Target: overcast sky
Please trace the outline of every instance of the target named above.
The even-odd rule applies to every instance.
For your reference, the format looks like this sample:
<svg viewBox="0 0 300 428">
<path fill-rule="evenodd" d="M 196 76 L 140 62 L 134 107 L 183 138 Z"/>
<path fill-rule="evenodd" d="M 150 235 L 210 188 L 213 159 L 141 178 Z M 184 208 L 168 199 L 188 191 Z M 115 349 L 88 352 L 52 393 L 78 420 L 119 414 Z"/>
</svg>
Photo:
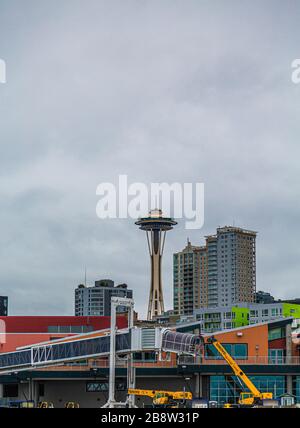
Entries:
<svg viewBox="0 0 300 428">
<path fill-rule="evenodd" d="M 300 269 L 300 191 L 300 86 L 291 82 L 291 62 L 300 56 L 300 1 L 226 0 L 138 0 L 0 0 L 0 57 L 7 63 L 7 83 L 0 86 L 0 295 L 9 295 L 10 315 L 73 315 L 74 288 L 83 281 L 86 265 L 88 284 L 99 278 L 110 278 L 117 282 L 126 282 L 134 290 L 137 311 L 145 316 L 149 285 L 149 263 L 145 236 L 130 220 L 99 220 L 96 216 L 96 186 L 102 182 L 117 182 L 119 174 L 128 174 L 129 182 L 205 182 L 205 224 L 201 230 L 187 231 L 182 221 L 167 237 L 163 266 L 165 305 L 168 310 L 172 307 L 172 253 L 184 248 L 187 235 L 195 246 L 203 243 L 203 236 L 214 232 L 218 225 L 233 224 L 258 231 L 257 246 L 257 286 L 281 298 L 300 297 L 299 281 Z"/>
</svg>

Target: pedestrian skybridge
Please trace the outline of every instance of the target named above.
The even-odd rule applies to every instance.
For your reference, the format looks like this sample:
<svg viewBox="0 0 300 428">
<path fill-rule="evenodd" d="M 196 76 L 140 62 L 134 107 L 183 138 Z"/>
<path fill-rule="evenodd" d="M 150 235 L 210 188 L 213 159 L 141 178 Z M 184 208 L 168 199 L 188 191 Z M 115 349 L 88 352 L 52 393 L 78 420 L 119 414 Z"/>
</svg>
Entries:
<svg viewBox="0 0 300 428">
<path fill-rule="evenodd" d="M 200 349 L 203 339 L 199 336 L 193 334 L 181 333 L 175 331 L 169 330 L 163 331 L 162 340 L 162 349 L 170 352 L 174 352 L 179 354 L 192 355 L 196 355 Z"/>
<path fill-rule="evenodd" d="M 5 373 L 63 364 L 69 362 L 98 357 L 108 356 L 110 352 L 110 330 L 102 330 L 95 332 L 73 336 L 28 346 L 9 353 L 0 353 L 0 373 Z M 191 355 L 196 355 L 197 349 L 201 342 L 200 337 L 192 334 L 181 333 L 163 328 L 136 328 L 118 330 L 116 336 L 116 353 L 121 354 L 125 354 L 133 352 L 140 352 L 149 350 L 156 351 L 174 352 L 178 354 Z"/>
</svg>

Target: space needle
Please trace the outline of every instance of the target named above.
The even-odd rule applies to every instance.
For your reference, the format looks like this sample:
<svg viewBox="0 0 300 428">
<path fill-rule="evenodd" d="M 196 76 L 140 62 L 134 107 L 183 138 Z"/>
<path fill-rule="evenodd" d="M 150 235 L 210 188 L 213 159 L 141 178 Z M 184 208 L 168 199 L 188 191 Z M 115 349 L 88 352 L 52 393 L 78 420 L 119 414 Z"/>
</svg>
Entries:
<svg viewBox="0 0 300 428">
<path fill-rule="evenodd" d="M 154 209 L 149 212 L 149 216 L 144 218 L 140 218 L 135 224 L 139 226 L 141 230 L 146 231 L 149 252 L 151 263 L 151 277 L 149 301 L 148 306 L 147 319 L 152 320 L 154 316 L 158 316 L 164 313 L 164 304 L 162 286 L 161 263 L 165 242 L 166 232 L 173 229 L 173 226 L 177 225 L 177 223 L 173 218 L 163 217 L 161 209 Z"/>
</svg>

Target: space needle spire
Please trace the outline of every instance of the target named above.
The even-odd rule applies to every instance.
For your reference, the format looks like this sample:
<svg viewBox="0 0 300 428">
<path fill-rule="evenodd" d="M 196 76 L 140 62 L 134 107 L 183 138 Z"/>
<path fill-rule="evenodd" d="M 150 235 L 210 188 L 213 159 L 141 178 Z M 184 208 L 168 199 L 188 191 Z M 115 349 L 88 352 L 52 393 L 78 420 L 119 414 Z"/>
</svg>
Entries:
<svg viewBox="0 0 300 428">
<path fill-rule="evenodd" d="M 154 316 L 158 316 L 164 313 L 164 303 L 162 285 L 161 265 L 166 235 L 166 232 L 172 229 L 177 223 L 173 218 L 163 217 L 162 211 L 159 209 L 154 209 L 149 212 L 149 216 L 144 218 L 140 218 L 135 224 L 139 226 L 141 230 L 146 231 L 149 252 L 151 263 L 151 276 L 149 300 L 148 306 L 147 319 L 152 320 Z"/>
</svg>

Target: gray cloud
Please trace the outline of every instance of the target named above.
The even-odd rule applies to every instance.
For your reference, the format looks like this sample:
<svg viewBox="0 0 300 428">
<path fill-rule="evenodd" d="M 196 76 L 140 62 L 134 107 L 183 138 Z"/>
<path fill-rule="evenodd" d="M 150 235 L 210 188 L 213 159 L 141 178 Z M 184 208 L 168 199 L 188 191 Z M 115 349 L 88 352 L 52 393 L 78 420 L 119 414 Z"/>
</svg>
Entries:
<svg viewBox="0 0 300 428">
<path fill-rule="evenodd" d="M 0 5 L 0 57 L 7 62 L 7 85 L 0 85 L 0 216 L 2 229 L 0 239 L 0 294 L 9 294 L 11 314 L 71 314 L 73 310 L 73 289 L 82 279 L 87 265 L 89 282 L 105 276 L 128 284 L 134 289 L 138 312 L 145 314 L 149 282 L 149 268 L 145 237 L 130 220 L 98 220 L 95 213 L 97 184 L 103 181 L 116 182 L 119 174 L 128 174 L 130 181 L 204 182 L 206 186 L 205 225 L 201 231 L 186 231 L 182 221 L 168 236 L 164 261 L 165 306 L 172 307 L 172 253 L 183 248 L 187 234 L 195 245 L 201 243 L 204 235 L 214 232 L 217 226 L 231 223 L 258 230 L 258 288 L 271 291 L 278 297 L 297 297 L 299 270 L 299 143 L 300 86 L 291 82 L 291 61 L 299 56 L 299 2 L 295 1 L 210 1 L 73 1 L 1 0 Z"/>
</svg>

